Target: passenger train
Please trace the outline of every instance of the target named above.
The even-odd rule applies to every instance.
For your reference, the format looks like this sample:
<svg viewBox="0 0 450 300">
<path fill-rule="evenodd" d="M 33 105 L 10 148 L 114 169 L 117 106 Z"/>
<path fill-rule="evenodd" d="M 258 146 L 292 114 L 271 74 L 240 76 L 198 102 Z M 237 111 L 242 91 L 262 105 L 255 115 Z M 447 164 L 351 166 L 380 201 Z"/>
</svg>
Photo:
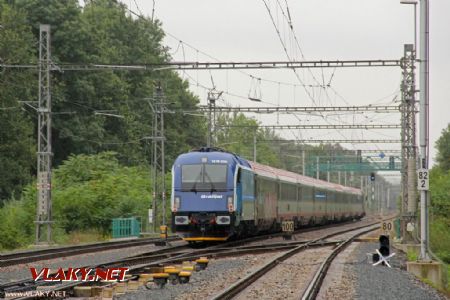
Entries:
<svg viewBox="0 0 450 300">
<path fill-rule="evenodd" d="M 281 230 L 281 223 L 286 220 L 293 220 L 295 228 L 361 218 L 365 215 L 360 190 L 320 180 L 246 160 L 234 154 L 215 148 L 201 148 L 201 149 L 180 155 L 175 161 L 172 170 L 172 190 L 171 197 L 172 219 L 172 229 L 185 240 L 190 242 L 207 241 L 224 241 L 232 237 L 239 237 L 253 235 L 264 232 L 275 232 Z"/>
</svg>

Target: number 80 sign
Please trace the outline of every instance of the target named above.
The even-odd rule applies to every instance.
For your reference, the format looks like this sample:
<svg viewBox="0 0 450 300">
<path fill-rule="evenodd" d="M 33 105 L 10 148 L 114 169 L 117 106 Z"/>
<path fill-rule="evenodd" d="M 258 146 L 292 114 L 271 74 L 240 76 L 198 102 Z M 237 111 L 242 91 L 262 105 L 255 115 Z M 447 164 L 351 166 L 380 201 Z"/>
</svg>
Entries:
<svg viewBox="0 0 450 300">
<path fill-rule="evenodd" d="M 383 221 L 381 224 L 381 231 L 385 234 L 391 235 L 394 231 L 394 225 L 392 221 Z M 395 235 L 393 234 L 392 234 L 393 237 Z"/>
</svg>

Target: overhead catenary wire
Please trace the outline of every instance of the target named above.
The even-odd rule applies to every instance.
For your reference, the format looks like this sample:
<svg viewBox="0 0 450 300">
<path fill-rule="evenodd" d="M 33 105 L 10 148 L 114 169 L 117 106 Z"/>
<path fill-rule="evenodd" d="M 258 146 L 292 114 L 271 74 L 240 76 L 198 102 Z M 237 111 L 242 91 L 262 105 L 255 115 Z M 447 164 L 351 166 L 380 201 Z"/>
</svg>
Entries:
<svg viewBox="0 0 450 300">
<path fill-rule="evenodd" d="M 291 58 L 286 48 L 285 42 L 283 40 L 280 34 L 280 31 L 277 25 L 274 20 L 272 13 L 266 1 L 267 0 L 262 0 L 265 6 L 276 32 L 288 59 L 291 60 Z M 304 82 L 301 80 L 299 75 L 295 69 L 292 69 L 296 77 L 301 84 L 302 84 L 307 95 L 310 99 L 314 105 L 318 105 L 317 102 L 314 97 L 314 94 L 312 96 L 310 91 L 304 87 Z M 293 26 L 291 26 L 291 29 L 295 37 L 297 44 L 300 50 L 301 48 L 299 42 L 298 44 L 298 39 L 296 38 L 295 33 L 293 30 Z M 316 79 L 314 75 L 309 68 L 308 70 L 312 76 L 315 81 L 320 84 L 320 82 Z M 342 132 L 336 130 L 336 132 L 340 135 L 345 138 L 345 137 Z M 329 124 L 330 124 L 326 118 L 322 115 L 323 120 Z M 290 25 L 292 25 L 292 21 L 290 18 L 289 21 Z M 301 50 L 302 56 L 303 59 L 304 57 L 303 52 Z M 277 1 L 277 3 L 281 6 L 278 0 Z M 283 15 L 286 16 L 284 12 L 283 10 Z M 314 89 L 311 91 L 314 93 Z M 286 4 L 287 6 L 287 1 Z"/>
<path fill-rule="evenodd" d="M 269 81 L 278 84 L 278 86 L 285 84 L 286 83 L 275 81 Z M 180 40 L 179 41 L 179 46 L 180 44 L 183 49 L 185 43 Z M 295 92 L 295 87 L 299 86 L 301 85 L 293 84 L 288 84 L 291 85 L 294 87 L 294 94 Z M 238 95 L 231 93 L 227 93 L 230 94 L 232 96 L 236 97 L 236 96 L 240 97 Z M 322 78 L 322 86 L 325 81 L 324 82 L 324 78 Z M 330 82 L 334 74 L 333 72 L 332 77 L 330 77 Z M 289 19 L 291 23 L 292 21 L 289 16 Z M 241 97 L 239 98 L 245 99 L 245 97 Z M 197 81 L 197 86 L 199 83 L 197 79 Z M 201 52 L 202 51 L 197 51 L 197 53 Z M 290 12 L 288 12 L 288 16 L 289 14 L 290 16 Z M 260 79 L 263 81 L 264 81 L 264 79 Z M 142 12 L 140 12 L 141 14 L 142 16 Z M 207 88 L 206 85 L 205 88 Z M 335 71 L 336 67 L 334 70 Z M 246 73 L 245 71 L 244 73 Z"/>
</svg>

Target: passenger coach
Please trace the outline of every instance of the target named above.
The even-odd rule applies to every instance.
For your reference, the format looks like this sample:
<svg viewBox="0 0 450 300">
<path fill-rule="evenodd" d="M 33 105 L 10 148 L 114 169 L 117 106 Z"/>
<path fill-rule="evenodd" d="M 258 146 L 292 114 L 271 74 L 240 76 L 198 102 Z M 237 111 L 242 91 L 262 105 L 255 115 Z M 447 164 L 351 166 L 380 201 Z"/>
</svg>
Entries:
<svg viewBox="0 0 450 300">
<path fill-rule="evenodd" d="M 263 232 L 280 231 L 282 220 L 293 220 L 296 227 L 361 218 L 364 214 L 361 190 L 323 181 L 248 161 L 234 154 L 213 148 L 201 148 L 201 149 L 180 155 L 175 161 L 172 171 L 172 193 L 171 197 L 172 217 L 172 230 L 188 241 L 223 241 L 232 236 L 254 235 Z"/>
</svg>

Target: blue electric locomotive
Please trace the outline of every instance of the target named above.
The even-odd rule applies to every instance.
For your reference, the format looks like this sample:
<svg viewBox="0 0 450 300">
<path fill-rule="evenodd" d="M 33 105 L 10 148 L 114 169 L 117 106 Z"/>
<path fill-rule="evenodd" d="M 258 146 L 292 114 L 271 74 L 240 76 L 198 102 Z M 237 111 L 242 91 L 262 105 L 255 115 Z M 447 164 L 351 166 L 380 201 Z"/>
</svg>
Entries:
<svg viewBox="0 0 450 300">
<path fill-rule="evenodd" d="M 282 220 L 293 220 L 296 227 L 311 224 L 319 224 L 332 221 L 339 221 L 354 218 L 361 218 L 364 214 L 361 194 L 360 190 L 323 181 L 248 161 L 232 153 L 213 148 L 201 148 L 201 149 L 180 155 L 175 161 L 172 171 L 172 193 L 171 197 L 172 217 L 172 229 L 188 241 L 226 241 L 231 235 L 240 236 L 280 230 Z"/>
</svg>

